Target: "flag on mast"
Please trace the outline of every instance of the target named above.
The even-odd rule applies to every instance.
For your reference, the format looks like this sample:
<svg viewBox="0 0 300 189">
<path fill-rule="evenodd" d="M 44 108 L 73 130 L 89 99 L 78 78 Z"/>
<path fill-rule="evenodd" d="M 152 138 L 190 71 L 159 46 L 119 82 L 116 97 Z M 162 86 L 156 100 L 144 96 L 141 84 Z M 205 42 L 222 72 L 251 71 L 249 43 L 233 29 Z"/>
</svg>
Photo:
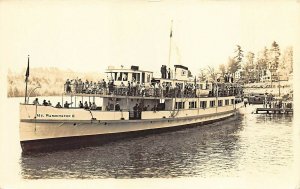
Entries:
<svg viewBox="0 0 300 189">
<path fill-rule="evenodd" d="M 26 75 L 26 81 L 25 79 L 26 83 L 28 81 L 29 73 L 29 54 L 28 57 L 28 63 L 26 72 L 25 77 Z"/>
</svg>

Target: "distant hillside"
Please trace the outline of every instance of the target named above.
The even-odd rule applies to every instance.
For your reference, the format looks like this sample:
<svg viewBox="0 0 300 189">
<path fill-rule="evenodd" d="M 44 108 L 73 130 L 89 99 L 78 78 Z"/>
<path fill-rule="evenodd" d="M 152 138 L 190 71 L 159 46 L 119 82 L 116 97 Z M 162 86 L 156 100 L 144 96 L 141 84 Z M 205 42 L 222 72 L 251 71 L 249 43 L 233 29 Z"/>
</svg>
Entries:
<svg viewBox="0 0 300 189">
<path fill-rule="evenodd" d="M 85 73 L 75 72 L 71 70 L 64 70 L 53 67 L 47 68 L 31 68 L 30 73 L 28 85 L 28 92 L 29 92 L 40 84 L 41 88 L 35 91 L 31 96 L 36 96 L 34 95 L 43 96 L 52 96 L 61 95 L 63 92 L 64 84 L 67 79 L 73 79 L 80 78 L 85 81 L 86 79 L 90 81 L 97 81 L 104 78 L 104 73 L 87 72 Z M 10 70 L 8 72 L 7 81 L 8 83 L 7 88 L 7 97 L 21 97 L 25 95 L 25 75 L 26 69 L 19 73 L 14 72 Z"/>
</svg>

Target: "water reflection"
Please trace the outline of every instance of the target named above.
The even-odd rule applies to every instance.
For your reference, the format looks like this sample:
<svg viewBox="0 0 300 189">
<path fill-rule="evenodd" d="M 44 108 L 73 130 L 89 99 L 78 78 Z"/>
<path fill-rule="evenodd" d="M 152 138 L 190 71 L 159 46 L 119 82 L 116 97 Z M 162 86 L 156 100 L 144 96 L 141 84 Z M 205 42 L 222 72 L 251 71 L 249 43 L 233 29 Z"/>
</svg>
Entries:
<svg viewBox="0 0 300 189">
<path fill-rule="evenodd" d="M 225 121 L 204 126 L 187 129 L 179 131 L 150 135 L 144 137 L 129 139 L 108 144 L 101 146 L 65 151 L 22 156 L 20 160 L 22 177 L 26 179 L 55 178 L 79 178 L 83 179 L 88 178 L 154 178 L 184 177 L 195 176 L 208 177 L 213 175 L 234 176 L 239 173 L 239 164 L 242 154 L 239 152 L 241 148 L 240 133 L 243 129 L 243 114 L 237 117 L 231 118 Z"/>
</svg>

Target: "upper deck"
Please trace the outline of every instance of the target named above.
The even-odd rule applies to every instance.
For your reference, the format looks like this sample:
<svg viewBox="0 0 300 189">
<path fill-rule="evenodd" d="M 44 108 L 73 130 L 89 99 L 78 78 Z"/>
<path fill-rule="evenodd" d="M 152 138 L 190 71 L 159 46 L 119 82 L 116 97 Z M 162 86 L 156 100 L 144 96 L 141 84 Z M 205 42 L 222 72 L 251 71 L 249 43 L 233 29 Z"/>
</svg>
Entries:
<svg viewBox="0 0 300 189">
<path fill-rule="evenodd" d="M 191 74 L 187 67 L 179 65 L 174 65 L 174 68 L 167 68 L 164 64 L 161 68 L 161 77 L 157 78 L 153 78 L 153 72 L 151 71 L 140 70 L 138 66 L 131 66 L 130 68 L 122 66 L 121 67 L 109 66 L 105 73 L 107 74 L 107 78 L 97 82 L 89 81 L 73 80 L 73 82 L 67 81 L 65 85 L 65 93 L 68 94 L 80 96 L 96 96 L 106 98 L 110 98 L 114 96 L 117 96 L 121 98 L 142 98 L 146 99 L 169 98 L 186 98 L 209 97 L 220 97 L 242 95 L 242 89 L 236 83 L 221 83 L 217 82 L 213 83 L 199 81 L 196 77 L 191 77 Z"/>
</svg>

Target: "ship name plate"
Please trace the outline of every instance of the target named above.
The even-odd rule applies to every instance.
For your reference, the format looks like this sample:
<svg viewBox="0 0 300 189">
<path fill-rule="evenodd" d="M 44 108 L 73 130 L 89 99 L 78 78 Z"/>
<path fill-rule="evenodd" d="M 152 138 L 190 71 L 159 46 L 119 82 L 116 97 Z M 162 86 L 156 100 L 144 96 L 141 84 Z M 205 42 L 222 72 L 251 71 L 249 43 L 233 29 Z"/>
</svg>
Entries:
<svg viewBox="0 0 300 189">
<path fill-rule="evenodd" d="M 36 117 L 39 118 L 50 118 L 48 117 L 55 118 L 73 118 L 76 116 L 73 114 L 36 114 Z"/>
</svg>

